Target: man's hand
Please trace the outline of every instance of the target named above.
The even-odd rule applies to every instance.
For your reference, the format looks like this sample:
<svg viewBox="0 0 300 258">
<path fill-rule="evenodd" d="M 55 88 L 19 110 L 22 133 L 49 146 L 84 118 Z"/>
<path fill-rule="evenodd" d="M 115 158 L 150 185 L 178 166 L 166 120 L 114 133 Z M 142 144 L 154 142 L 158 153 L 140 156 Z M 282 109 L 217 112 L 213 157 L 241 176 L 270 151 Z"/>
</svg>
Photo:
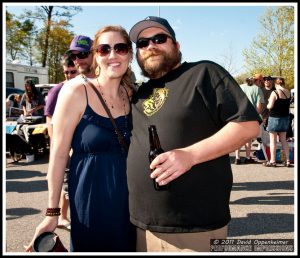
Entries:
<svg viewBox="0 0 300 258">
<path fill-rule="evenodd" d="M 190 170 L 193 165 L 192 163 L 191 156 L 188 152 L 182 149 L 177 149 L 170 151 L 166 152 L 159 155 L 154 159 L 150 165 L 150 169 L 155 169 L 150 175 L 151 178 L 155 178 L 156 182 L 160 185 L 165 185 L 177 178 L 186 172 Z"/>
</svg>

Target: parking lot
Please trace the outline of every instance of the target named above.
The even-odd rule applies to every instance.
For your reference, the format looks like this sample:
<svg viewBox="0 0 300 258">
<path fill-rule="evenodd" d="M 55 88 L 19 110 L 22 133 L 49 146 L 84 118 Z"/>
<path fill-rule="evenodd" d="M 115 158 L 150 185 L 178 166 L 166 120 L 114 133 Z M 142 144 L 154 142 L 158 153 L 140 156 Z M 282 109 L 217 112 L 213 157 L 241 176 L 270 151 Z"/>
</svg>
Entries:
<svg viewBox="0 0 300 258">
<path fill-rule="evenodd" d="M 232 219 L 229 225 L 229 239 L 295 239 L 295 212 L 298 212 L 294 205 L 295 183 L 294 185 L 295 173 L 294 167 L 288 168 L 281 165 L 275 168 L 264 167 L 260 163 L 250 164 L 235 165 L 232 152 L 231 157 L 234 180 L 231 196 L 230 205 Z M 47 184 L 46 177 L 49 157 L 45 156 L 31 163 L 27 163 L 24 159 L 17 163 L 10 163 L 13 161 L 8 158 L 5 165 L 6 169 L 6 182 L 4 189 L 6 220 L 3 224 L 6 248 L 6 252 L 10 253 L 15 252 L 24 252 L 24 245 L 28 244 L 32 237 L 36 226 L 43 219 L 45 210 L 47 206 Z M 65 246 L 69 248 L 69 232 L 62 229 L 55 229 Z M 242 151 L 241 156 L 245 155 Z"/>
</svg>

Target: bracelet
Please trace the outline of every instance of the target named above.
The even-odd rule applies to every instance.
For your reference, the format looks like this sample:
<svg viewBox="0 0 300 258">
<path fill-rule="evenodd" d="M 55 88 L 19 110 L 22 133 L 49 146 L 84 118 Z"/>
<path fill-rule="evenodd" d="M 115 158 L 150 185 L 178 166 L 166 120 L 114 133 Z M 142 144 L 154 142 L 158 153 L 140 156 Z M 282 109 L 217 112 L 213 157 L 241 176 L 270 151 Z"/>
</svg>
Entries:
<svg viewBox="0 0 300 258">
<path fill-rule="evenodd" d="M 60 208 L 47 208 L 46 211 L 45 215 L 48 216 L 57 216 L 61 215 L 60 210 L 62 209 Z"/>
</svg>

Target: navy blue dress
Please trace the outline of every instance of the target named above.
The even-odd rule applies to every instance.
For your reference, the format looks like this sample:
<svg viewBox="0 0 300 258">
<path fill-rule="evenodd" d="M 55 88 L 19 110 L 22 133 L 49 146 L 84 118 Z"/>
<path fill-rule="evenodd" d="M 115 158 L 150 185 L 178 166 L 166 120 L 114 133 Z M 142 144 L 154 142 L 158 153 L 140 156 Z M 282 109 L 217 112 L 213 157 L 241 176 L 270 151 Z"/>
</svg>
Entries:
<svg viewBox="0 0 300 258">
<path fill-rule="evenodd" d="M 109 118 L 101 116 L 94 112 L 87 102 L 87 106 L 83 116 L 75 130 L 72 142 L 72 146 L 73 152 L 70 165 L 69 194 L 71 222 L 71 242 L 70 251 L 75 252 L 135 252 L 135 229 L 129 220 L 128 195 L 126 168 L 127 151 L 123 150 L 114 131 L 114 128 Z M 125 137 L 126 141 L 129 145 L 132 122 L 131 112 L 126 116 L 121 116 L 115 119 L 118 128 Z"/>
</svg>

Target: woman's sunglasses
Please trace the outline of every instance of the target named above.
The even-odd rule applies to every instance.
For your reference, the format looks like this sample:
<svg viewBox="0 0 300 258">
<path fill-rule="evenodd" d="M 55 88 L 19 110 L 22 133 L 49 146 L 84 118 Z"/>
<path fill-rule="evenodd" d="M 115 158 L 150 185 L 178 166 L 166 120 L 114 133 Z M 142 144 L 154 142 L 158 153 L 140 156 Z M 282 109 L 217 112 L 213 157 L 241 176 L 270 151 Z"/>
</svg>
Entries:
<svg viewBox="0 0 300 258">
<path fill-rule="evenodd" d="M 109 55 L 113 48 L 115 52 L 120 55 L 126 55 L 129 51 L 130 47 L 125 43 L 117 43 L 112 47 L 108 44 L 101 44 L 96 47 L 96 51 L 100 56 L 104 56 Z"/>
<path fill-rule="evenodd" d="M 90 53 L 89 51 L 87 52 L 80 52 L 76 54 L 73 53 L 71 54 L 70 55 L 71 60 L 74 61 L 76 60 L 76 58 L 80 59 L 84 59 L 88 57 Z"/>
<path fill-rule="evenodd" d="M 166 42 L 168 38 L 170 38 L 174 41 L 172 37 L 166 34 L 157 34 L 149 38 L 140 38 L 136 43 L 136 47 L 139 48 L 143 48 L 148 47 L 150 40 L 155 44 L 162 44 Z"/>
<path fill-rule="evenodd" d="M 64 74 L 69 75 L 67 74 L 72 74 L 72 75 L 77 73 L 77 70 L 72 70 L 70 71 L 64 71 Z"/>
</svg>

